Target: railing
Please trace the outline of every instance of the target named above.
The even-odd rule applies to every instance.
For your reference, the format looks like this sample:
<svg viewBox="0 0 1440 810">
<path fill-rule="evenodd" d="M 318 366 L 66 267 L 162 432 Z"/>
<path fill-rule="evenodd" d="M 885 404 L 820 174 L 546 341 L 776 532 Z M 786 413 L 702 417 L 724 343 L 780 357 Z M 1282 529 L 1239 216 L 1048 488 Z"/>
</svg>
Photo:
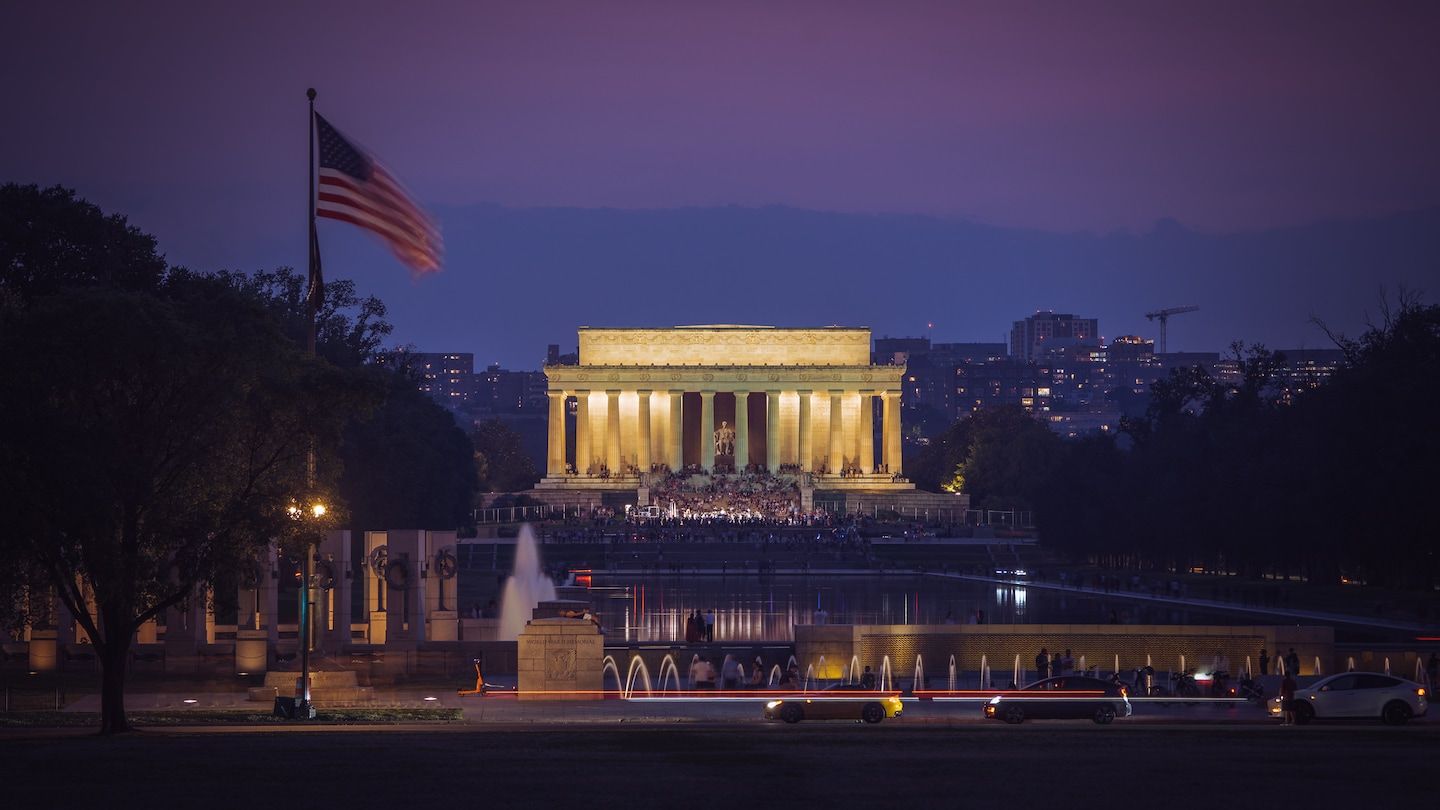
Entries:
<svg viewBox="0 0 1440 810">
<path fill-rule="evenodd" d="M 478 525 L 500 524 L 566 518 L 572 511 L 577 517 L 583 515 L 584 507 L 565 507 L 545 505 L 525 506 L 499 507 L 473 510 L 474 521 Z"/>
<path fill-rule="evenodd" d="M 25 688 L 6 686 L 3 690 L 3 699 L 0 699 L 0 706 L 4 713 L 31 711 L 59 711 L 65 706 L 65 693 L 59 686 L 48 689 Z"/>
</svg>

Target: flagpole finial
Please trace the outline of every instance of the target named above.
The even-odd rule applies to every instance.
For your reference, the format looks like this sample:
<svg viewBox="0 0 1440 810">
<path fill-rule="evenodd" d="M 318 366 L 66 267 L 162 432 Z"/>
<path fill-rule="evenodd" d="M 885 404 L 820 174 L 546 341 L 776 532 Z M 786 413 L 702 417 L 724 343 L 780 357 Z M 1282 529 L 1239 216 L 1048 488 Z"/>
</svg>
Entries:
<svg viewBox="0 0 1440 810">
<path fill-rule="evenodd" d="M 313 88 L 308 88 L 306 92 L 307 99 L 312 102 L 316 99 L 316 90 Z"/>
</svg>

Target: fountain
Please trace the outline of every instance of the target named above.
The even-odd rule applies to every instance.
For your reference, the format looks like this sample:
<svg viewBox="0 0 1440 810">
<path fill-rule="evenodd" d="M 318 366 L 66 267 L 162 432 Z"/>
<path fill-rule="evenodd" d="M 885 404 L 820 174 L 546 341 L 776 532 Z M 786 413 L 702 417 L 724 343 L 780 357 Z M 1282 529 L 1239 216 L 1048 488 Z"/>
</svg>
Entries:
<svg viewBox="0 0 1440 810">
<path fill-rule="evenodd" d="M 1383 670 L 1384 674 L 1389 675 L 1391 674 L 1391 666 L 1390 659 L 1387 655 L 1384 659 L 1384 668 Z"/>
<path fill-rule="evenodd" d="M 1118 654 L 1115 654 L 1114 659 L 1114 674 L 1118 677 L 1120 670 L 1120 664 Z"/>
<path fill-rule="evenodd" d="M 1355 671 L 1356 667 L 1355 659 L 1352 655 L 1347 658 L 1347 672 L 1351 672 Z M 1417 665 L 1418 667 L 1418 660 Z"/>
<path fill-rule="evenodd" d="M 633 696 L 636 676 L 643 678 L 644 689 L 647 696 L 654 694 L 648 671 L 643 659 L 637 655 L 632 658 L 628 669 L 625 687 L 622 697 L 628 699 Z"/>
<path fill-rule="evenodd" d="M 849 671 L 847 683 L 852 684 L 858 683 L 860 668 L 860 663 L 857 655 L 853 655 L 849 667 Z"/>
<path fill-rule="evenodd" d="M 955 656 L 952 654 L 949 659 L 948 674 L 948 690 L 952 692 L 956 690 L 956 663 Z M 984 666 L 984 657 L 982 654 L 982 669 Z"/>
<path fill-rule="evenodd" d="M 767 685 L 773 687 L 778 684 L 782 675 L 781 665 L 775 664 L 770 672 Z"/>
<path fill-rule="evenodd" d="M 987 656 L 982 654 L 980 669 L 980 687 L 982 690 L 992 688 L 990 669 Z"/>
<path fill-rule="evenodd" d="M 1086 657 L 1083 653 L 1079 658 L 1078 665 L 1078 672 L 1088 674 L 1088 671 L 1086 663 Z"/>
<path fill-rule="evenodd" d="M 1012 684 L 1012 688 L 1020 688 L 1023 684 L 1023 672 L 1021 668 L 1021 659 L 1020 654 L 1016 653 L 1014 660 L 1014 664 Z"/>
<path fill-rule="evenodd" d="M 615 678 L 617 693 L 623 693 L 624 687 L 623 681 L 619 673 L 617 663 L 612 655 L 605 655 L 602 661 L 602 691 L 603 689 L 603 680 L 605 673 L 612 673 Z"/>
<path fill-rule="evenodd" d="M 1314 660 L 1314 672 L 1315 676 L 1319 677 L 1323 675 L 1320 656 L 1316 656 Z"/>
<path fill-rule="evenodd" d="M 1413 680 L 1417 683 L 1421 683 L 1430 686 L 1428 679 L 1428 673 L 1425 671 L 1423 661 L 1419 653 L 1417 653 L 1416 661 L 1415 674 Z"/>
<path fill-rule="evenodd" d="M 878 686 L 881 691 L 891 691 L 893 688 L 893 680 L 891 670 L 891 662 L 888 654 L 882 657 L 881 671 Z M 1387 673 L 1388 671 L 1388 658 L 1387 660 Z"/>
<path fill-rule="evenodd" d="M 1287 674 L 1286 669 L 1285 658 L 1277 653 L 1275 660 L 1276 668 L 1276 675 L 1283 676 Z"/>
<path fill-rule="evenodd" d="M 658 682 L 661 693 L 666 691 L 666 680 L 667 674 L 672 676 L 676 691 L 679 691 L 681 687 L 681 680 L 679 675 L 677 666 L 672 655 L 667 653 L 662 659 L 659 669 L 658 676 Z"/>
<path fill-rule="evenodd" d="M 521 526 L 515 550 L 515 559 L 512 574 L 506 581 L 503 591 L 498 638 L 505 641 L 516 641 L 527 623 L 532 617 L 535 607 L 542 601 L 553 601 L 556 597 L 554 584 L 541 570 L 539 549 L 534 532 L 529 523 Z"/>
<path fill-rule="evenodd" d="M 815 668 L 814 664 L 809 664 L 807 668 L 802 685 L 802 692 L 809 692 L 811 685 L 815 678 Z"/>
<path fill-rule="evenodd" d="M 913 694 L 917 690 L 925 688 L 924 683 L 924 673 L 921 653 L 917 655 L 911 690 Z"/>
</svg>

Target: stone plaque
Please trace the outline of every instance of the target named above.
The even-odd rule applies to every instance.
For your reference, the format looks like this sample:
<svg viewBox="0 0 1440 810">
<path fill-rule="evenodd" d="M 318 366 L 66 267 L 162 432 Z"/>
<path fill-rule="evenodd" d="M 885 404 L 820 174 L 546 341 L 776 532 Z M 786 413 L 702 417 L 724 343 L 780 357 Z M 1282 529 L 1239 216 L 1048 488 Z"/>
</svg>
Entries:
<svg viewBox="0 0 1440 810">
<path fill-rule="evenodd" d="M 569 680 L 576 677 L 576 649 L 551 649 L 547 658 L 545 676 L 547 680 Z"/>
</svg>

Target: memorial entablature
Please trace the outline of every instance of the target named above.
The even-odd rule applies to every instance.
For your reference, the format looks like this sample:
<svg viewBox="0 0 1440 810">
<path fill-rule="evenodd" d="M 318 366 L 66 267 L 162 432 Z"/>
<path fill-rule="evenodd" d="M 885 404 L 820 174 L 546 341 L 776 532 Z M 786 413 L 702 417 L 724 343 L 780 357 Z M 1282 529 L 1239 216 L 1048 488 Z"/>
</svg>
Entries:
<svg viewBox="0 0 1440 810">
<path fill-rule="evenodd" d="M 871 331 L 861 327 L 785 328 L 734 325 L 709 325 L 654 329 L 580 328 L 578 365 L 546 365 L 550 401 L 547 476 L 539 488 L 634 489 L 642 474 L 687 470 L 708 473 L 755 471 L 809 476 L 826 488 L 911 488 L 901 477 L 900 394 L 905 367 L 870 363 Z M 574 430 L 567 430 L 568 415 L 574 415 Z"/>
</svg>

